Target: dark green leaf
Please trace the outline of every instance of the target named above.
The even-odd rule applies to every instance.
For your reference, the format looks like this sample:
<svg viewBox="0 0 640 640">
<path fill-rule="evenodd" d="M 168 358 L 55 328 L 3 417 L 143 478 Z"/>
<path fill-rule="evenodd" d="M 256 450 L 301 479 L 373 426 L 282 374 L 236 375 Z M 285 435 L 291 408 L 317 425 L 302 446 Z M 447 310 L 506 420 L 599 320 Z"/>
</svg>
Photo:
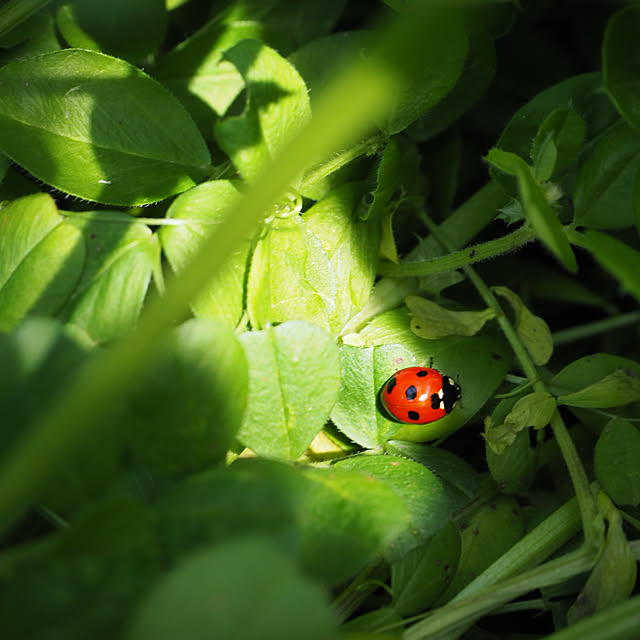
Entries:
<svg viewBox="0 0 640 640">
<path fill-rule="evenodd" d="M 91 0 L 74 0 L 57 8 L 57 25 L 68 44 L 72 47 L 96 50 L 136 62 L 153 53 L 163 40 L 167 25 L 167 13 L 164 0 L 112 0 L 108 3 L 102 3 Z"/>
<path fill-rule="evenodd" d="M 321 589 L 301 574 L 288 558 L 265 539 L 253 536 L 210 546 L 187 557 L 150 591 L 135 612 L 129 631 L 124 637 L 128 640 L 194 640 L 214 636 L 220 640 L 239 638 L 259 640 L 270 637 L 286 640 L 296 640 L 302 636 L 315 640 L 325 640 L 333 637 L 335 624 Z"/>
<path fill-rule="evenodd" d="M 625 420 L 619 419 L 612 419 L 604 428 L 596 444 L 594 455 L 594 466 L 597 479 L 602 488 L 616 504 L 636 506 L 640 503 L 640 468 L 638 464 L 640 457 L 640 433 L 637 428 Z"/>
<path fill-rule="evenodd" d="M 536 463 L 535 452 L 531 449 L 529 433 L 526 429 L 515 433 L 512 442 L 502 452 L 498 453 L 491 447 L 487 438 L 486 455 L 491 476 L 503 493 L 512 494 L 518 494 L 529 488 L 535 477 Z"/>
<path fill-rule="evenodd" d="M 278 326 L 241 334 L 241 340 L 246 352 L 249 364 L 249 398 L 247 410 L 238 437 L 241 442 L 255 452 L 268 457 L 289 460 L 299 458 L 325 423 L 337 396 L 340 379 L 339 363 L 335 343 L 331 336 L 315 325 L 300 321 L 291 321 Z"/>
<path fill-rule="evenodd" d="M 135 383 L 132 397 L 128 400 L 124 414 L 125 436 L 135 456 L 156 473 L 172 477 L 199 470 L 223 460 L 240 426 L 246 405 L 248 383 L 247 364 L 243 349 L 232 331 L 218 322 L 194 319 L 180 326 L 165 344 L 158 345 L 157 361 L 151 363 L 150 370 Z"/>
<path fill-rule="evenodd" d="M 156 201 L 186 190 L 205 177 L 210 160 L 209 153 L 196 127 L 180 103 L 160 85 L 140 70 L 121 60 L 91 51 L 71 49 L 14 61 L 0 69 L 0 81 L 4 88 L 0 100 L 0 121 L 3 131 L 0 147 L 11 159 L 45 182 L 73 195 L 100 202 L 124 205 L 137 205 Z M 29 78 L 26 92 L 25 78 Z"/>
</svg>

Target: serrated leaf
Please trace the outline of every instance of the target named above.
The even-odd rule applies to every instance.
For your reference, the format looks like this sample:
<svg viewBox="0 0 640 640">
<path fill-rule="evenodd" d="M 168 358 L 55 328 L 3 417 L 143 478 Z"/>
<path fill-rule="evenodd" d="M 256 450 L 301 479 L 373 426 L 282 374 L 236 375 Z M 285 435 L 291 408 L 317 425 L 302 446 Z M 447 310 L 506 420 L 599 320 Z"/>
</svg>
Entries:
<svg viewBox="0 0 640 640">
<path fill-rule="evenodd" d="M 243 424 L 237 438 L 246 446 L 258 454 L 278 459 L 293 460 L 301 455 L 324 425 L 337 396 L 340 379 L 339 363 L 335 343 L 329 334 L 313 324 L 300 321 L 292 321 L 260 331 L 246 332 L 240 335 L 249 363 L 249 401 Z"/>
<path fill-rule="evenodd" d="M 537 366 L 547 364 L 553 352 L 553 340 L 547 323 L 541 318 L 533 314 L 524 304 L 517 294 L 505 287 L 493 287 L 494 292 L 507 299 L 515 313 L 516 319 L 515 328 Z"/>
<path fill-rule="evenodd" d="M 640 300 L 640 252 L 614 237 L 610 235 L 588 229 L 584 234 L 587 247 L 602 266 L 620 281 L 621 285 L 631 294 Z"/>
<path fill-rule="evenodd" d="M 65 304 L 79 279 L 85 262 L 85 244 L 82 234 L 59 215 L 53 200 L 49 195 L 38 194 L 16 200 L 0 210 L 0 331 L 7 331 L 16 326 L 27 314 L 54 315 Z"/>
<path fill-rule="evenodd" d="M 167 212 L 167 219 L 185 220 L 184 224 L 162 227 L 158 234 L 165 254 L 172 269 L 178 274 L 183 271 L 222 218 L 230 205 L 238 196 L 237 188 L 229 181 L 218 180 L 203 183 L 181 195 L 174 201 Z M 229 260 L 220 270 L 204 291 L 192 302 L 193 313 L 197 317 L 220 320 L 233 327 L 237 325 L 244 311 L 245 281 L 251 243 L 247 240 L 234 252 Z"/>
<path fill-rule="evenodd" d="M 4 88 L 0 100 L 0 124 L 3 130 L 0 149 L 13 160 L 41 180 L 63 191 L 86 199 L 109 204 L 136 205 L 158 201 L 187 189 L 205 177 L 210 160 L 208 149 L 193 122 L 180 103 L 159 84 L 137 68 L 121 60 L 92 51 L 68 49 L 29 58 L 14 60 L 0 69 L 0 81 Z M 24 78 L 29 78 L 26 92 Z"/>
<path fill-rule="evenodd" d="M 307 226 L 303 218 L 295 215 L 287 218 L 276 218 L 269 223 L 257 243 L 252 256 L 247 289 L 247 309 L 252 328 L 259 329 L 267 325 L 297 319 L 310 321 L 326 329 L 330 329 L 330 318 L 335 312 L 336 276 L 328 256 L 320 240 Z"/>
<path fill-rule="evenodd" d="M 412 314 L 411 323 L 411 330 L 420 337 L 426 339 L 436 339 L 452 335 L 471 336 L 479 332 L 487 321 L 496 317 L 492 309 L 486 309 L 482 311 L 453 311 L 439 305 L 425 298 L 414 296 L 407 296 L 405 301 L 407 306 Z"/>
<path fill-rule="evenodd" d="M 146 225 L 137 222 L 130 216 L 117 212 L 108 212 L 109 220 L 101 220 L 101 212 L 85 212 L 82 218 L 73 218 L 69 221 L 83 233 L 87 249 L 87 261 L 80 280 L 71 297 L 58 316 L 73 327 L 79 328 L 95 342 L 105 342 L 121 336 L 134 327 L 141 311 L 153 272 L 160 266 L 160 251 L 157 238 Z"/>
<path fill-rule="evenodd" d="M 637 463 L 640 458 L 640 433 L 636 427 L 626 420 L 618 419 L 613 419 L 604 427 L 596 444 L 594 452 L 594 467 L 597 480 L 604 490 L 617 505 L 630 505 L 636 507 L 640 502 L 640 468 Z"/>
<path fill-rule="evenodd" d="M 266 168 L 271 160 L 278 155 L 285 145 L 310 119 L 310 108 L 307 87 L 295 68 L 274 50 L 256 40 L 243 40 L 225 53 L 225 59 L 231 62 L 244 78 L 247 95 L 247 102 L 244 112 L 238 116 L 230 116 L 216 124 L 215 133 L 217 142 L 230 157 L 245 181 L 251 181 Z"/>
</svg>

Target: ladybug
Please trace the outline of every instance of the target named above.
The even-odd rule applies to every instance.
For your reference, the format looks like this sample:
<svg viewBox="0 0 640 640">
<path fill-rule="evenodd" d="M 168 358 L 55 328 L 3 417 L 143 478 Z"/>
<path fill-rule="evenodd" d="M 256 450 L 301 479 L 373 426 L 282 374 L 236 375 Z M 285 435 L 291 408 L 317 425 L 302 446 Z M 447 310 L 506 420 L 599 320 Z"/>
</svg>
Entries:
<svg viewBox="0 0 640 640">
<path fill-rule="evenodd" d="M 449 414 L 460 397 L 461 388 L 452 378 L 443 375 L 435 369 L 426 367 L 409 367 L 396 372 L 387 380 L 382 389 L 381 396 L 382 405 L 389 415 L 399 422 L 413 424 L 424 424 L 433 422 Z"/>
</svg>

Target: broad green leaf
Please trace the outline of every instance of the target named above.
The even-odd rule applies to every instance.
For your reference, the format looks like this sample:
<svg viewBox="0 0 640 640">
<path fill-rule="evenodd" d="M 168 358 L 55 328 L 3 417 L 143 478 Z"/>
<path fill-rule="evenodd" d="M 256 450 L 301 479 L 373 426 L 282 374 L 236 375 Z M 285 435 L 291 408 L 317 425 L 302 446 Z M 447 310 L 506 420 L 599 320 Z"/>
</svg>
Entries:
<svg viewBox="0 0 640 640">
<path fill-rule="evenodd" d="M 402 499 L 384 482 L 351 471 L 322 468 L 304 468 L 262 459 L 236 460 L 229 468 L 214 470 L 192 477 L 176 487 L 158 503 L 157 524 L 170 557 L 179 556 L 186 550 L 215 541 L 247 534 L 267 534 L 287 553 L 298 560 L 308 573 L 328 584 L 341 583 L 378 557 L 409 524 L 409 513 Z"/>
<path fill-rule="evenodd" d="M 536 468 L 536 455 L 530 444 L 529 430 L 514 432 L 512 441 L 501 452 L 496 452 L 487 436 L 486 456 L 491 476 L 503 494 L 520 494 L 529 488 L 535 476 Z"/>
<path fill-rule="evenodd" d="M 69 49 L 11 62 L 0 69 L 0 80 L 3 90 L 0 101 L 1 150 L 39 179 L 63 191 L 86 199 L 110 204 L 137 205 L 157 201 L 188 189 L 206 176 L 210 159 L 205 143 L 185 110 L 169 92 L 137 68 L 121 60 L 91 51 Z M 25 78 L 29 78 L 26 92 Z"/>
<path fill-rule="evenodd" d="M 447 601 L 521 539 L 524 534 L 524 519 L 517 502 L 512 497 L 499 497 L 490 503 L 482 506 L 472 514 L 470 518 L 460 522 L 461 538 L 461 552 L 457 571 L 441 600 Z"/>
<path fill-rule="evenodd" d="M 11 50 L 9 56 L 5 53 L 2 60 L 4 64 L 8 58 L 13 59 L 32 56 L 59 50 L 60 44 L 54 18 L 48 10 L 44 9 L 19 24 L 8 33 L 0 34 L 0 47 Z M 13 8 L 19 10 L 28 6 L 35 7 L 48 4 L 50 0 L 32 0 L 32 2 L 13 2 Z M 2 10 L 9 9 L 10 2 L 6 2 L 2 5 Z M 8 15 L 4 14 L 0 19 L 1 24 Z"/>
<path fill-rule="evenodd" d="M 480 331 L 487 321 L 493 319 L 495 315 L 491 309 L 486 309 L 482 311 L 452 311 L 435 303 L 428 299 L 416 296 L 407 296 L 406 305 L 412 314 L 411 323 L 411 330 L 418 336 L 425 339 L 436 339 L 452 335 L 469 336 L 474 335 Z"/>
<path fill-rule="evenodd" d="M 603 511 L 608 524 L 604 544 L 596 563 L 584 587 L 567 613 L 567 620 L 570 625 L 597 612 L 627 601 L 633 593 L 637 575 L 637 561 L 623 530 L 623 519 L 620 513 L 605 495 L 601 494 L 598 501 L 600 505 L 605 505 Z"/>
<path fill-rule="evenodd" d="M 231 62 L 223 59 L 224 52 L 242 40 L 249 38 L 262 39 L 264 28 L 261 23 L 249 20 L 235 21 L 231 20 L 222 22 L 216 17 L 162 58 L 154 68 L 153 75 L 166 86 L 183 102 L 198 125 L 205 138 L 213 139 L 213 127 L 217 118 L 225 113 L 244 86 L 244 82 L 241 75 Z"/>
<path fill-rule="evenodd" d="M 382 455 L 364 455 L 362 456 L 352 456 L 335 464 L 336 468 L 356 471 L 368 478 L 376 478 L 391 487 L 404 503 L 409 514 L 409 521 L 404 532 L 394 539 L 386 554 L 388 559 L 398 559 L 420 544 L 437 531 L 448 521 L 449 511 L 449 501 L 442 485 L 435 475 L 425 467 L 413 461 L 398 456 Z"/>
<path fill-rule="evenodd" d="M 347 184 L 332 191 L 324 198 L 305 212 L 303 218 L 307 232 L 317 238 L 326 255 L 335 275 L 335 297 L 333 310 L 329 316 L 329 325 L 332 333 L 339 334 L 348 320 L 361 310 L 369 297 L 375 279 L 379 241 L 379 225 L 376 220 L 360 221 L 356 205 L 362 188 L 356 184 Z"/>
<path fill-rule="evenodd" d="M 276 217 L 267 224 L 255 247 L 251 262 L 247 290 L 247 308 L 250 322 L 254 329 L 260 329 L 271 323 L 277 323 L 295 319 L 303 319 L 314 323 L 326 329 L 331 329 L 330 319 L 336 312 L 336 275 L 328 256 L 320 240 L 308 227 L 304 219 L 295 214 L 288 217 Z"/>
<path fill-rule="evenodd" d="M 637 427 L 625 420 L 619 419 L 613 419 L 607 423 L 597 441 L 594 452 L 594 467 L 597 481 L 610 498 L 618 505 L 630 505 L 636 507 L 640 502 L 640 467 L 638 463 L 640 456 L 640 433 Z"/>
<path fill-rule="evenodd" d="M 145 374 L 133 383 L 131 397 L 127 398 L 122 422 L 127 426 L 124 435 L 135 457 L 157 474 L 172 477 L 183 475 L 223 461 L 240 426 L 246 405 L 248 384 L 247 361 L 242 347 L 232 331 L 220 323 L 208 320 L 192 319 L 179 327 L 166 342 L 158 345 L 158 352 Z"/>
<path fill-rule="evenodd" d="M 19 550 L 11 557 L 6 554 L 0 567 L 0 582 L 3 592 L 0 607 L 4 634 L 11 638 L 46 638 L 50 640 L 63 640 L 73 638 L 93 638 L 97 639 L 121 637 L 122 627 L 137 601 L 163 571 L 161 555 L 149 513 L 141 506 L 128 499 L 100 505 L 61 533 Z"/>
<path fill-rule="evenodd" d="M 153 272 L 159 268 L 160 258 L 159 243 L 148 227 L 136 221 L 130 216 L 117 212 L 86 212 L 82 217 L 70 218 L 70 222 L 83 233 L 87 249 L 87 260 L 79 282 L 69 300 L 58 316 L 72 326 L 80 329 L 95 342 L 104 342 L 120 337 L 134 327 L 140 314 Z M 102 220 L 101 215 L 110 218 Z"/>
<path fill-rule="evenodd" d="M 592 230 L 587 230 L 584 235 L 587 247 L 592 253 L 598 262 L 617 279 L 625 290 L 640 301 L 640 252 L 613 236 Z"/>
<path fill-rule="evenodd" d="M 544 192 L 533 176 L 530 167 L 519 155 L 496 148 L 492 148 L 487 156 L 487 160 L 496 167 L 509 174 L 516 176 L 519 189 L 521 203 L 526 217 L 539 238 L 567 269 L 572 272 L 577 271 L 577 263 L 569 242 L 563 230 L 562 224 L 551 207 Z"/>
<path fill-rule="evenodd" d="M 586 408 L 608 408 L 620 406 L 640 401 L 640 380 L 637 376 L 618 369 L 593 383 L 575 392 L 559 396 L 558 403 L 563 405 Z"/>
<path fill-rule="evenodd" d="M 638 39 L 640 35 L 640 9 L 636 6 L 630 6 L 614 14 L 608 22 L 604 37 L 602 48 L 602 63 L 603 83 L 605 90 L 618 110 L 625 119 L 635 130 L 640 131 L 640 118 L 637 112 L 637 105 L 640 98 L 640 74 L 638 70 L 637 49 Z"/>
<path fill-rule="evenodd" d="M 584 141 L 586 132 L 586 125 L 584 120 L 578 113 L 571 109 L 557 109 L 549 114 L 541 124 L 533 143 L 531 154 L 537 180 L 541 182 L 548 180 L 555 174 L 567 168 L 576 158 Z"/>
<path fill-rule="evenodd" d="M 519 336 L 537 365 L 543 365 L 547 363 L 553 352 L 553 340 L 547 323 L 540 317 L 533 314 L 524 304 L 518 295 L 506 287 L 493 287 L 493 291 L 499 295 L 507 299 L 515 315 L 515 327 Z"/>
<path fill-rule="evenodd" d="M 167 212 L 167 218 L 176 220 L 176 226 L 165 226 L 160 229 L 159 236 L 163 251 L 173 271 L 177 274 L 183 271 L 228 209 L 230 205 L 239 195 L 232 182 L 219 180 L 203 183 L 179 196 L 172 204 Z M 246 241 L 232 255 L 230 259 L 201 294 L 192 302 L 192 310 L 196 317 L 218 319 L 233 327 L 237 325 L 244 311 L 245 278 L 248 265 L 250 242 Z"/>
<path fill-rule="evenodd" d="M 634 186 L 640 166 L 640 135 L 622 121 L 602 138 L 588 156 L 580 170 L 574 192 L 575 212 L 575 220 L 577 224 L 602 229 L 627 227 L 634 224 L 633 197 Z"/>
<path fill-rule="evenodd" d="M 390 439 L 425 441 L 445 436 L 461 427 L 489 398 L 500 383 L 509 366 L 509 354 L 501 340 L 490 336 L 458 337 L 430 341 L 417 338 L 407 328 L 401 343 L 365 347 L 341 346 L 342 372 L 342 383 L 338 400 L 331 414 L 331 419 L 350 439 L 367 448 L 377 448 Z M 383 385 L 393 373 L 408 366 L 434 366 L 444 374 L 453 377 L 462 387 L 461 399 L 449 415 L 433 423 L 422 425 L 401 424 L 387 420 L 380 411 L 379 393 Z"/>
<path fill-rule="evenodd" d="M 82 235 L 76 228 L 65 222 L 63 217 L 58 214 L 54 201 L 49 195 L 39 194 L 16 200 L 0 210 L 0 331 L 7 331 L 15 326 L 28 314 L 53 315 L 63 306 L 79 280 L 85 260 L 85 246 Z"/>
<path fill-rule="evenodd" d="M 167 13 L 164 0 L 112 0 L 108 3 L 102 3 L 91 0 L 74 0 L 57 8 L 57 25 L 66 42 L 72 47 L 95 50 L 136 62 L 153 53 L 164 38 L 167 25 Z"/>
<path fill-rule="evenodd" d="M 422 64 L 415 66 L 410 77 L 406 77 L 405 86 L 398 94 L 388 116 L 378 125 L 387 136 L 401 132 L 426 112 L 434 107 L 452 90 L 462 73 L 469 46 L 468 39 L 462 18 L 456 11 L 443 11 L 434 6 L 429 17 L 423 26 L 424 48 L 421 52 Z"/>
<path fill-rule="evenodd" d="M 324 591 L 302 574 L 292 561 L 265 538 L 253 536 L 209 546 L 186 557 L 151 590 L 138 606 L 129 629 L 125 636 L 126 640 L 192 640 L 214 636 L 220 640 L 229 640 L 240 637 L 247 640 L 261 640 L 267 637 L 295 640 L 303 636 L 312 640 L 326 640 L 334 637 L 335 622 L 327 603 Z"/>
<path fill-rule="evenodd" d="M 324 425 L 337 396 L 340 379 L 339 363 L 335 343 L 331 336 L 315 325 L 300 321 L 291 321 L 278 326 L 241 334 L 241 340 L 247 355 L 249 366 L 249 395 L 248 406 L 238 439 L 257 454 L 292 461 L 301 455 Z"/>
<path fill-rule="evenodd" d="M 247 99 L 246 108 L 241 115 L 231 115 L 216 124 L 215 133 L 218 144 L 229 156 L 244 179 L 250 182 L 260 174 L 310 118 L 310 109 L 307 87 L 295 68 L 274 50 L 256 40 L 244 40 L 225 52 L 225 58 L 235 66 L 245 80 Z"/>
<path fill-rule="evenodd" d="M 391 567 L 391 586 L 394 610 L 404 617 L 409 617 L 427 609 L 440 595 L 451 580 L 456 570 L 460 553 L 460 536 L 454 524 L 450 522 L 431 537 L 421 546 L 408 553 Z"/>
</svg>

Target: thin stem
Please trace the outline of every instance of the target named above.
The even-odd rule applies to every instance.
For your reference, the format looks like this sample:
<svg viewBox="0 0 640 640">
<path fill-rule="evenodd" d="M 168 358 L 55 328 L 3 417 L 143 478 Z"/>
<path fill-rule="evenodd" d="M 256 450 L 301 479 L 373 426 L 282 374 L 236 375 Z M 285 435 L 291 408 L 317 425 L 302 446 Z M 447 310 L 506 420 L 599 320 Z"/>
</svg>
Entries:
<svg viewBox="0 0 640 640">
<path fill-rule="evenodd" d="M 605 333 L 631 325 L 634 325 L 640 322 L 640 311 L 636 311 L 620 315 L 615 316 L 598 321 L 559 331 L 553 334 L 553 341 L 555 345 L 565 344 L 592 337 L 599 334 Z"/>
<path fill-rule="evenodd" d="M 535 239 L 535 233 L 530 227 L 524 225 L 515 231 L 505 236 L 457 251 L 452 252 L 447 255 L 417 262 L 406 262 L 399 264 L 395 264 L 387 262 L 381 263 L 378 270 L 381 275 L 395 277 L 421 276 L 455 269 L 500 255 L 518 248 Z"/>
<path fill-rule="evenodd" d="M 599 533 L 596 523 L 597 509 L 589 485 L 589 481 L 574 444 L 569 435 L 560 413 L 556 410 L 551 421 L 551 426 L 571 477 L 580 509 L 586 546 L 596 545 Z M 531 383 L 534 391 L 547 391 L 546 387 L 540 378 L 537 368 L 513 326 L 503 311 L 495 295 L 469 264 L 464 267 L 466 274 L 474 285 L 486 303 L 496 313 L 496 319 L 518 360 L 523 371 Z M 431 231 L 447 249 L 447 240 L 440 234 L 438 228 L 426 215 L 425 222 Z"/>
</svg>

